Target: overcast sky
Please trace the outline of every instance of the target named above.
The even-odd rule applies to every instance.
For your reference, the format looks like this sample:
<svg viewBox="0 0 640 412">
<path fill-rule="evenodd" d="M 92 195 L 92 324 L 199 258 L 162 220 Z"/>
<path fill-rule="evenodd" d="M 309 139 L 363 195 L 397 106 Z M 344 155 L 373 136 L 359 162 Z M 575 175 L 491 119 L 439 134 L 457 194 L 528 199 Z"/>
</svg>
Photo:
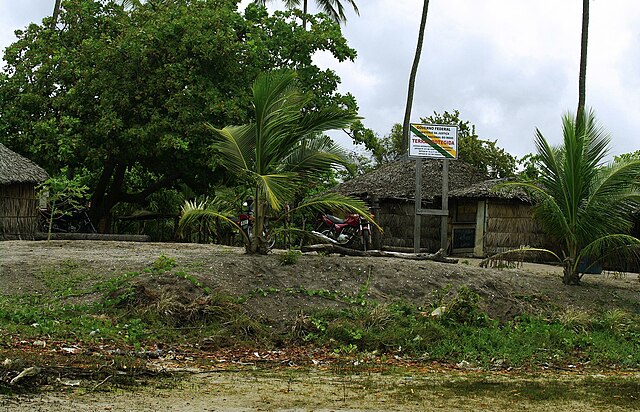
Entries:
<svg viewBox="0 0 640 412">
<path fill-rule="evenodd" d="M 536 127 L 554 144 L 561 142 L 561 115 L 576 111 L 582 1 L 576 0 L 431 0 L 425 42 L 418 75 L 411 120 L 415 122 L 433 112 L 460 110 L 462 118 L 474 124 L 481 139 L 498 140 L 498 145 L 519 157 L 534 150 L 533 138 Z M 350 92 L 357 97 L 365 124 L 382 137 L 403 119 L 409 73 L 414 54 L 422 4 L 421 0 L 356 0 L 360 10 L 359 18 L 349 9 L 348 22 L 343 31 L 351 46 L 359 52 L 355 63 L 338 63 L 326 55 L 315 56 L 319 65 L 335 69 L 342 78 L 340 92 Z M 599 120 L 612 136 L 612 155 L 640 150 L 640 0 L 591 0 L 587 80 L 587 106 L 594 109 Z M 54 0 L 0 0 L 0 48 L 4 48 L 14 40 L 13 30 L 24 27 L 31 22 L 38 22 L 52 11 Z"/>
</svg>

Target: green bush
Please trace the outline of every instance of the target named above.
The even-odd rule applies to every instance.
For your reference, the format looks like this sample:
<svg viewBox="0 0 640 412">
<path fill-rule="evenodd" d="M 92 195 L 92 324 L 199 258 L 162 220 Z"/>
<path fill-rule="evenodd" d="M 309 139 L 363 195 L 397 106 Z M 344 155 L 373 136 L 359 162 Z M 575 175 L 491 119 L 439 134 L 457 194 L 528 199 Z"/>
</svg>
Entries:
<svg viewBox="0 0 640 412">
<path fill-rule="evenodd" d="M 278 260 L 281 265 L 291 265 L 296 264 L 302 254 L 301 251 L 293 249 L 289 249 L 278 254 Z"/>
</svg>

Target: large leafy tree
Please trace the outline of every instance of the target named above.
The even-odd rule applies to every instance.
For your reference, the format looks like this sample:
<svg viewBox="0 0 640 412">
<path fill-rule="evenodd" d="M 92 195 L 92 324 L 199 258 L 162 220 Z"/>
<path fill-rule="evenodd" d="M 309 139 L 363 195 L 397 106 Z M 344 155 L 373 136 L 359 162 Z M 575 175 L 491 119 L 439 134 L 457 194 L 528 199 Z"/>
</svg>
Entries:
<svg viewBox="0 0 640 412">
<path fill-rule="evenodd" d="M 450 113 L 446 111 L 441 114 L 434 112 L 433 115 L 426 117 L 421 117 L 420 121 L 424 123 L 454 125 L 458 126 L 458 135 L 459 159 L 477 167 L 479 169 L 492 178 L 502 178 L 511 176 L 515 173 L 516 165 L 516 159 L 502 148 L 498 147 L 496 140 L 486 140 L 480 139 L 475 130 L 475 126 L 468 121 L 462 120 L 458 109 Z"/>
<path fill-rule="evenodd" d="M 536 132 L 535 141 L 539 157 L 539 177 L 535 183 L 516 183 L 530 190 L 539 201 L 535 211 L 548 233 L 557 239 L 562 246 L 564 269 L 563 283 L 572 285 L 578 284 L 581 278 L 580 266 L 615 256 L 634 257 L 640 245 L 640 240 L 627 234 L 631 227 L 631 216 L 640 204 L 640 160 L 631 156 L 619 158 L 609 164 L 603 164 L 608 151 L 610 139 L 597 124 L 593 112 L 578 115 L 578 120 L 567 114 L 563 120 L 563 144 L 558 147 L 552 147 L 540 132 Z"/>
<path fill-rule="evenodd" d="M 336 108 L 356 108 L 354 97 L 335 93 L 339 79 L 333 71 L 320 69 L 312 63 L 312 55 L 319 50 L 328 50 L 339 60 L 354 59 L 355 51 L 347 46 L 338 25 L 326 18 L 314 17 L 309 30 L 302 30 L 290 12 L 279 12 L 271 16 L 257 6 L 249 6 L 244 16 L 239 13 L 233 0 L 184 0 L 144 2 L 126 11 L 120 3 L 91 0 L 67 0 L 62 3 L 57 29 L 52 31 L 46 18 L 43 25 L 33 24 L 18 33 L 18 40 L 6 50 L 6 69 L 0 76 L 0 141 L 41 164 L 53 175 L 67 165 L 70 177 L 80 173 L 91 190 L 91 218 L 102 231 L 107 230 L 110 209 L 122 202 L 144 204 L 151 194 L 163 188 L 185 184 L 200 193 L 228 176 L 206 152 L 211 139 L 204 124 L 242 124 L 250 120 L 251 97 L 247 87 L 262 70 L 287 66 L 299 70 L 301 87 L 314 93 L 310 108 L 326 105 Z"/>
<path fill-rule="evenodd" d="M 357 119 L 354 112 L 329 106 L 312 110 L 306 109 L 312 100 L 310 95 L 301 91 L 297 84 L 295 71 L 274 71 L 259 75 L 253 84 L 252 95 L 254 118 L 252 122 L 239 126 L 230 126 L 220 129 L 209 126 L 217 139 L 212 148 L 221 154 L 220 159 L 222 166 L 243 179 L 254 193 L 254 241 L 249 247 L 251 252 L 267 252 L 266 240 L 261 236 L 264 230 L 265 218 L 270 212 L 281 212 L 287 202 L 291 201 L 301 187 L 306 185 L 312 176 L 326 171 L 337 165 L 347 166 L 346 153 L 322 133 L 326 131 L 346 127 Z M 347 199 L 339 199 L 333 196 L 329 202 L 334 208 L 338 202 L 363 212 L 363 204 Z M 312 201 L 316 206 L 324 202 L 320 197 Z"/>
</svg>

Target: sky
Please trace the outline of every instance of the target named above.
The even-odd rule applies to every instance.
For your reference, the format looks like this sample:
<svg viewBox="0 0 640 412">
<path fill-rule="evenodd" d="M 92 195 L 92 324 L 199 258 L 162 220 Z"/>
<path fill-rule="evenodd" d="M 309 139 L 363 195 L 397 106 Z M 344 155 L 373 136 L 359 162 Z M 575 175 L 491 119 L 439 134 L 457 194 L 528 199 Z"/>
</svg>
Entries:
<svg viewBox="0 0 640 412">
<path fill-rule="evenodd" d="M 561 143 L 561 120 L 566 113 L 575 113 L 577 107 L 582 1 L 576 0 L 431 0 L 429 8 L 425 38 L 417 79 L 411 121 L 416 122 L 434 112 L 460 110 L 461 118 L 475 125 L 480 139 L 497 141 L 498 146 L 518 157 L 535 151 L 534 134 L 537 128 L 553 144 Z M 323 68 L 333 68 L 343 80 L 338 91 L 352 93 L 358 101 L 363 122 L 381 137 L 389 133 L 393 124 L 402 122 L 406 101 L 408 79 L 414 56 L 423 1 L 417 0 L 356 0 L 361 16 L 356 15 L 343 0 L 347 9 L 348 22 L 343 27 L 343 34 L 358 54 L 356 61 L 339 63 L 327 54 L 317 54 L 314 61 Z M 599 121 L 612 137 L 611 156 L 640 150 L 640 0 L 591 0 L 587 77 L 587 106 L 593 109 Z M 0 46 L 2 50 L 15 39 L 13 32 L 52 13 L 54 0 L 0 0 Z M 343 145 L 352 149 L 346 136 L 340 133 L 332 135 Z M 273 2 L 270 8 L 278 7 L 278 2 Z"/>
</svg>

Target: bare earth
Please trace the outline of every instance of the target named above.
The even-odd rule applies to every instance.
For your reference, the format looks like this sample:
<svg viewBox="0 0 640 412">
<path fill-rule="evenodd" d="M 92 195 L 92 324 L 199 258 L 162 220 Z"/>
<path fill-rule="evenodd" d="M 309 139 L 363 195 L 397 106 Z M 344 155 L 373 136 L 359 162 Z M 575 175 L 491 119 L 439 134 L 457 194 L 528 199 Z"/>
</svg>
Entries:
<svg viewBox="0 0 640 412">
<path fill-rule="evenodd" d="M 525 311 L 543 312 L 555 309 L 594 312 L 616 308 L 640 313 L 640 282 L 636 274 L 620 274 L 586 275 L 580 287 L 568 287 L 561 284 L 561 268 L 527 263 L 517 269 L 482 269 L 478 260 L 461 258 L 458 265 L 387 258 L 368 258 L 303 255 L 296 264 L 285 266 L 280 265 L 277 251 L 268 256 L 248 256 L 242 249 L 214 245 L 84 241 L 54 241 L 50 242 L 0 241 L 0 294 L 31 294 L 47 291 L 38 273 L 72 263 L 91 273 L 83 282 L 91 283 L 148 267 L 162 254 L 177 261 L 176 269 L 192 275 L 209 288 L 244 297 L 255 290 L 324 289 L 355 296 L 365 285 L 368 298 L 381 302 L 399 299 L 408 300 L 426 308 L 431 307 L 433 291 L 449 286 L 466 285 L 484 297 L 484 308 L 493 318 L 507 320 Z M 510 402 L 493 403 L 490 392 L 473 393 L 463 397 L 453 396 L 442 388 L 458 379 L 456 373 L 447 374 L 426 370 L 388 375 L 335 373 L 308 365 L 297 365 L 303 367 L 276 371 L 201 371 L 169 387 L 146 387 L 134 392 L 93 392 L 84 395 L 82 390 L 68 390 L 21 397 L 0 398 L 0 411 L 206 411 L 287 410 L 502 410 L 515 408 L 529 410 L 617 410 L 611 405 L 599 405 L 585 402 L 548 399 L 543 403 L 530 402 L 522 404 L 516 393 Z M 269 293 L 259 299 L 249 299 L 244 303 L 247 313 L 276 325 L 322 307 L 338 307 L 340 302 L 302 294 Z M 181 284 L 143 275 L 139 280 L 146 288 L 179 294 L 186 299 L 196 296 L 197 291 Z M 490 376 L 487 380 L 524 380 L 524 385 L 532 379 L 512 376 Z"/>
<path fill-rule="evenodd" d="M 310 290 L 324 289 L 354 295 L 366 284 L 368 297 L 379 302 L 398 299 L 408 300 L 427 308 L 431 305 L 433 291 L 450 286 L 466 285 L 484 297 L 485 308 L 495 319 L 509 319 L 526 309 L 543 310 L 572 307 L 583 310 L 600 312 L 609 308 L 618 308 L 640 313 L 638 274 L 607 273 L 600 275 L 585 275 L 582 286 L 574 287 L 561 285 L 561 267 L 527 263 L 517 269 L 486 269 L 478 267 L 480 260 L 461 258 L 459 264 L 447 264 L 428 261 L 414 261 L 391 258 L 371 258 L 307 255 L 302 256 L 296 264 L 284 266 L 279 263 L 277 251 L 267 256 L 246 256 L 243 249 L 214 245 L 170 243 L 103 242 L 99 241 L 6 241 L 0 243 L 0 294 L 27 294 L 44 291 L 44 284 L 33 274 L 68 263 L 77 264 L 93 275 L 87 281 L 114 277 L 130 271 L 140 271 L 149 266 L 162 254 L 177 261 L 175 269 L 194 275 L 204 286 L 236 295 L 243 295 L 256 290 L 303 288 Z M 252 314 L 276 322 L 325 306 L 340 305 L 319 297 L 281 293 L 247 301 L 247 310 Z M 169 288 L 173 285 L 160 285 L 157 279 L 148 277 L 144 286 L 148 288 Z M 190 293 L 186 290 L 174 290 L 173 293 Z"/>
<path fill-rule="evenodd" d="M 556 374 L 552 377 L 528 377 L 494 376 L 482 378 L 481 383 L 469 392 L 461 393 L 455 387 L 468 378 L 457 372 L 444 373 L 424 371 L 408 371 L 402 374 L 383 375 L 375 373 L 352 375 L 338 375 L 317 370 L 279 372 L 210 372 L 192 376 L 169 388 L 159 386 L 147 387 L 136 391 L 96 392 L 69 391 L 62 393 L 49 392 L 42 395 L 33 395 L 0 400 L 0 411 L 21 411 L 74 412 L 105 411 L 123 412 L 134 411 L 154 412 L 239 411 L 365 411 L 544 411 L 636 411 L 640 403 L 634 407 L 619 407 L 607 399 L 584 401 L 584 389 L 578 386 L 583 379 L 600 380 L 602 385 L 607 385 L 606 377 L 596 375 L 587 377 L 565 376 Z M 551 378 L 558 388 L 533 399 L 527 395 L 525 388 L 543 383 L 548 384 Z M 574 391 L 568 400 L 566 390 Z M 499 385 L 506 385 L 506 389 L 498 389 Z"/>
</svg>

